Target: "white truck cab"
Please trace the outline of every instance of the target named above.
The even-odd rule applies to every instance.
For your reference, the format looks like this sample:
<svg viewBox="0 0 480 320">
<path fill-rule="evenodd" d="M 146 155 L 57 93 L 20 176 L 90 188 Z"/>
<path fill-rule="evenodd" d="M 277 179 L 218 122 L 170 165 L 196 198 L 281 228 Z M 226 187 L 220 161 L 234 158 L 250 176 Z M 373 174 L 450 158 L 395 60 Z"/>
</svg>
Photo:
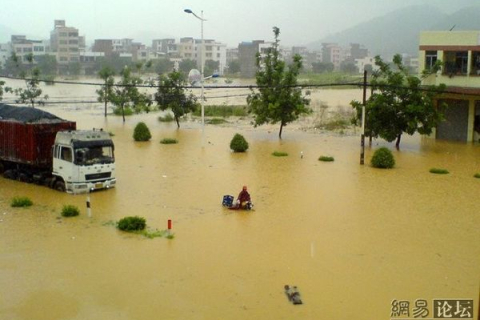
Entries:
<svg viewBox="0 0 480 320">
<path fill-rule="evenodd" d="M 101 130 L 93 130 L 61 131 L 57 133 L 53 148 L 53 176 L 55 177 L 54 188 L 60 191 L 65 191 L 69 193 L 84 193 L 100 189 L 106 189 L 116 186 L 115 169 L 114 145 L 108 132 Z"/>
</svg>

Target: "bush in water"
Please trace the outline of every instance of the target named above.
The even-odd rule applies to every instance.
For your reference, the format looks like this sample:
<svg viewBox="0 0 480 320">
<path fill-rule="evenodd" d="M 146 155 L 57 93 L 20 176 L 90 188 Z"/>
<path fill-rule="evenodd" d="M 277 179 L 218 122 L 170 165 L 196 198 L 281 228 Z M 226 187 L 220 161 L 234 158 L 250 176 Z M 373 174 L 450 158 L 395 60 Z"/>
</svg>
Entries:
<svg viewBox="0 0 480 320">
<path fill-rule="evenodd" d="M 249 147 L 248 143 L 245 138 L 241 135 L 237 133 L 232 139 L 230 145 L 230 149 L 234 151 L 235 152 L 245 152 L 248 148 Z"/>
<path fill-rule="evenodd" d="M 371 163 L 373 167 L 386 169 L 393 168 L 395 165 L 395 161 L 394 157 L 392 153 L 389 149 L 385 147 L 380 147 L 382 148 L 377 149 L 374 154 L 371 160 Z"/>
<path fill-rule="evenodd" d="M 123 231 L 137 231 L 144 230 L 146 226 L 146 222 L 145 218 L 140 217 L 136 216 L 129 216 L 131 217 L 126 217 L 119 220 L 117 225 L 118 229 L 122 230 Z"/>
<path fill-rule="evenodd" d="M 11 203 L 11 207 L 28 207 L 33 205 L 33 202 L 27 197 L 16 197 L 12 199 Z"/>
<path fill-rule="evenodd" d="M 149 141 L 151 138 L 152 137 L 149 129 L 145 123 L 144 122 L 140 122 L 135 126 L 133 137 L 135 141 Z"/>
<path fill-rule="evenodd" d="M 61 214 L 64 217 L 71 217 L 78 216 L 80 213 L 79 208 L 73 205 L 64 205 L 62 209 Z"/>
</svg>

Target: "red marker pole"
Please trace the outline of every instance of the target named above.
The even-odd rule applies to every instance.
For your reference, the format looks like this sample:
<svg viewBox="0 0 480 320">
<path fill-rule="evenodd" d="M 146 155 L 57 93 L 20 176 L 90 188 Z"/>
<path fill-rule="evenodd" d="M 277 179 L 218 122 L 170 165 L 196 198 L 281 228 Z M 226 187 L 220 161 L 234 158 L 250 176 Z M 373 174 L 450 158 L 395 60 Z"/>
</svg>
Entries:
<svg viewBox="0 0 480 320">
<path fill-rule="evenodd" d="M 168 231 L 170 234 L 172 227 L 172 220 L 169 219 L 168 222 Z"/>
</svg>

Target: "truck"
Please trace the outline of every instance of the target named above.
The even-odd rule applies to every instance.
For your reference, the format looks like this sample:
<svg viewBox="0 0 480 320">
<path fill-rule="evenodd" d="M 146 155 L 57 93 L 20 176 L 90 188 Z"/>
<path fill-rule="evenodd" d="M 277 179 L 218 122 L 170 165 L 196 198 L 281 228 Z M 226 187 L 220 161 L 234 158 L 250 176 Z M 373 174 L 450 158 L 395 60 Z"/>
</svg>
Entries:
<svg viewBox="0 0 480 320">
<path fill-rule="evenodd" d="M 14 106 L 0 103 L 0 173 L 5 178 L 43 185 L 60 191 L 75 194 L 116 187 L 114 145 L 109 133 L 101 129 L 83 130 L 76 130 L 76 122 L 68 121 L 42 110 L 31 107 Z"/>
</svg>

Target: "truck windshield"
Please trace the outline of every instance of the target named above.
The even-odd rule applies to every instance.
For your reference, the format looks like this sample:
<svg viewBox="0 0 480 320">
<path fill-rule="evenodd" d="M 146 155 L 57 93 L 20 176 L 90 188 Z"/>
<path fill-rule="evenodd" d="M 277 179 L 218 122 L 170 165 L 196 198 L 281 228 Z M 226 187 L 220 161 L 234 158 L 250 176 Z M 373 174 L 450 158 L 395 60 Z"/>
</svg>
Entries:
<svg viewBox="0 0 480 320">
<path fill-rule="evenodd" d="M 86 165 L 101 164 L 114 163 L 114 155 L 112 146 L 93 146 L 89 147 L 79 148 L 75 150 L 75 163 L 79 165 Z"/>
</svg>

